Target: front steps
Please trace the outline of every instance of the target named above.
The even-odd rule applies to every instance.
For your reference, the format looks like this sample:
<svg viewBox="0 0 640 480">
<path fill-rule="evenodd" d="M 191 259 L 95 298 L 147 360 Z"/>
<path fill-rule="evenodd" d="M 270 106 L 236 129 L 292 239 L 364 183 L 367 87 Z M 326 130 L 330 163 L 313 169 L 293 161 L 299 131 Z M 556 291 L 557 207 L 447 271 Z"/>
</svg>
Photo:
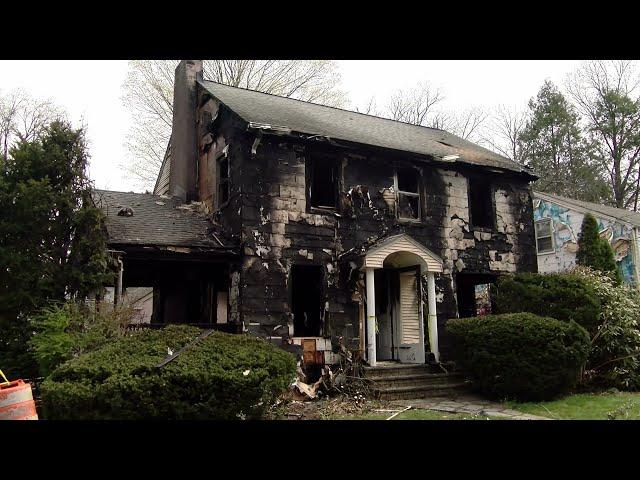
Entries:
<svg viewBox="0 0 640 480">
<path fill-rule="evenodd" d="M 364 377 L 371 383 L 371 387 L 378 399 L 385 400 L 393 400 L 450 396 L 462 393 L 468 390 L 469 384 L 460 373 L 446 373 L 438 367 L 424 364 L 415 365 L 390 362 L 384 362 L 375 367 L 365 367 Z"/>
</svg>

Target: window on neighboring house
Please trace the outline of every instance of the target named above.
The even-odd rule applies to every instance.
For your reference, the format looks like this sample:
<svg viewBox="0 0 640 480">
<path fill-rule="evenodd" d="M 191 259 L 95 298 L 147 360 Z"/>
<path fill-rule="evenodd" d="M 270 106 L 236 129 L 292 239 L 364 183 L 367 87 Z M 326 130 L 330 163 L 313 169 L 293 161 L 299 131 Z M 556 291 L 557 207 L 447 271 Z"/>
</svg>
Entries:
<svg viewBox="0 0 640 480">
<path fill-rule="evenodd" d="M 309 162 L 310 172 L 309 179 L 310 183 L 309 188 L 309 194 L 310 204 L 312 207 L 326 209 L 335 209 L 337 202 L 338 176 L 337 162 L 333 158 L 325 156 L 312 154 Z"/>
<path fill-rule="evenodd" d="M 397 199 L 398 205 L 398 218 L 419 221 L 421 217 L 420 206 L 419 179 L 419 173 L 414 169 L 398 169 L 396 173 Z"/>
<path fill-rule="evenodd" d="M 225 152 L 217 158 L 217 177 L 218 181 L 217 190 L 217 208 L 221 208 L 229 199 L 229 160 Z"/>
<path fill-rule="evenodd" d="M 538 253 L 548 253 L 554 251 L 552 231 L 552 221 L 549 217 L 545 219 L 542 219 L 535 222 L 536 245 Z"/>
<path fill-rule="evenodd" d="M 469 196 L 468 194 L 471 220 L 472 227 L 489 228 L 494 228 L 494 217 L 492 195 L 492 189 L 491 185 L 486 178 L 475 178 L 473 177 L 468 179 Z"/>
</svg>

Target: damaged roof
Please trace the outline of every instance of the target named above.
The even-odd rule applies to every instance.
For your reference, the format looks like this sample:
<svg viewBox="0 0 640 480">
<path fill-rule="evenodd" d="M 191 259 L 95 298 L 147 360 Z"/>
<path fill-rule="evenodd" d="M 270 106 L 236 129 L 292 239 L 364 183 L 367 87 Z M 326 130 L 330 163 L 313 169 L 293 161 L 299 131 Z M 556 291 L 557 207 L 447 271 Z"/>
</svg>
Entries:
<svg viewBox="0 0 640 480">
<path fill-rule="evenodd" d="M 370 145 L 418 154 L 432 156 L 441 161 L 453 161 L 532 174 L 529 170 L 507 158 L 443 130 L 415 125 L 341 109 L 230 86 L 206 80 L 198 80 L 201 86 L 244 120 L 258 128 L 262 125 L 281 132 L 295 132 Z M 446 160 L 455 154 L 460 158 Z"/>
<path fill-rule="evenodd" d="M 584 213 L 590 212 L 596 216 L 599 215 L 609 217 L 640 228 L 640 213 L 631 211 L 624 209 L 608 206 L 598 204 L 545 193 L 534 191 L 534 197 L 536 198 L 555 203 L 570 209 L 575 209 Z"/>
<path fill-rule="evenodd" d="M 184 205 L 179 198 L 160 195 L 121 192 L 102 190 L 94 190 L 94 202 L 106 215 L 106 223 L 109 245 L 145 245 L 165 247 L 190 247 L 211 250 L 227 250 L 234 247 L 204 214 L 197 211 L 194 204 Z M 124 215 L 118 215 L 121 210 Z"/>
</svg>

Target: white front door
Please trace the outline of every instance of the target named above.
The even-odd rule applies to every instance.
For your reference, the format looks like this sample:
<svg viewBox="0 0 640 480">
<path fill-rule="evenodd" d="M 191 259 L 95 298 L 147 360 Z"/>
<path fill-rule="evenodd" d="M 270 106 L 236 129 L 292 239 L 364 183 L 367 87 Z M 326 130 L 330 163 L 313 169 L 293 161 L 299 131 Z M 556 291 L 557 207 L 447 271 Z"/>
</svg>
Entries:
<svg viewBox="0 0 640 480">
<path fill-rule="evenodd" d="M 397 330 L 398 344 L 398 359 L 403 363 L 425 363 L 424 334 L 421 295 L 421 283 L 419 280 L 419 274 L 416 270 L 399 272 L 399 301 L 397 305 L 397 312 L 396 316 L 398 328 Z"/>
</svg>

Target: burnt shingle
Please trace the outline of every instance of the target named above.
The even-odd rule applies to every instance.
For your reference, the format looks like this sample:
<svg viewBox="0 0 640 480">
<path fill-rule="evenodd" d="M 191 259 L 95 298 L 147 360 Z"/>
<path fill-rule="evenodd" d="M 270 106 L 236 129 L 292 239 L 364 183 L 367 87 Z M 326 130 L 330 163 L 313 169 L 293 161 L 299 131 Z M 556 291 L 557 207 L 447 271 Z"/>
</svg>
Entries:
<svg viewBox="0 0 640 480">
<path fill-rule="evenodd" d="M 530 174 L 529 170 L 507 158 L 478 145 L 443 130 L 420 126 L 336 108 L 225 85 L 206 80 L 198 81 L 203 88 L 233 111 L 248 123 L 269 125 L 281 130 L 328 137 L 335 140 L 342 140 L 419 154 L 432 156 L 439 160 L 452 155 L 458 155 L 457 162 L 497 168 Z"/>
<path fill-rule="evenodd" d="M 102 209 L 107 218 L 106 224 L 109 238 L 109 244 L 127 245 L 147 245 L 189 247 L 226 248 L 231 246 L 219 232 L 214 232 L 214 226 L 205 215 L 183 205 L 179 199 L 160 195 L 118 192 L 103 190 L 94 190 L 94 200 L 97 206 Z M 134 212 L 131 216 L 118 215 L 119 211 L 128 207 Z M 224 247 L 217 241 L 216 236 L 223 243 Z"/>
</svg>

